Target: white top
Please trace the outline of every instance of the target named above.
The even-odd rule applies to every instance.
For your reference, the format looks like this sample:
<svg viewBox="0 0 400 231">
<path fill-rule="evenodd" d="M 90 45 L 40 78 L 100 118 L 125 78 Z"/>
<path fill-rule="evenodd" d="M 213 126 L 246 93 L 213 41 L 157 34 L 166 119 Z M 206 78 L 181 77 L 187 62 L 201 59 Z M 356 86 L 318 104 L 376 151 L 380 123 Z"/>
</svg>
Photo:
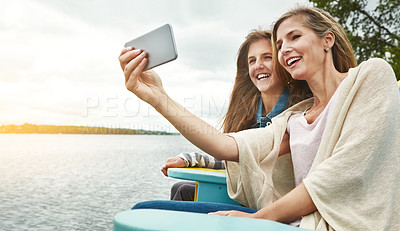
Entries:
<svg viewBox="0 0 400 231">
<path fill-rule="evenodd" d="M 294 171 L 295 183 L 296 186 L 302 183 L 304 178 L 306 178 L 311 168 L 320 145 L 321 141 L 330 113 L 330 112 L 334 105 L 342 82 L 333 95 L 323 111 L 313 123 L 309 124 L 308 123 L 305 117 L 306 111 L 302 113 L 293 115 L 289 118 L 287 128 L 290 137 L 289 139 Z"/>
</svg>

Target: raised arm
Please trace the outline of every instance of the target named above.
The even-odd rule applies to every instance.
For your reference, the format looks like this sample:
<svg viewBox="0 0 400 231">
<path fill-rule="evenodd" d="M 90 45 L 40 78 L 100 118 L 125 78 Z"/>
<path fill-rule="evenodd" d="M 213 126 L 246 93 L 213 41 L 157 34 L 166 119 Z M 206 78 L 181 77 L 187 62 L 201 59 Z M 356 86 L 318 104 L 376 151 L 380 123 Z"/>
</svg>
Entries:
<svg viewBox="0 0 400 231">
<path fill-rule="evenodd" d="M 188 140 L 202 150 L 218 159 L 234 161 L 238 161 L 238 150 L 235 140 L 231 137 L 222 133 L 193 114 L 169 97 L 162 87 L 161 78 L 152 70 L 142 72 L 147 62 L 146 53 L 140 50 L 135 50 L 132 48 L 124 48 L 119 57 L 120 64 L 125 76 L 125 84 L 127 89 L 132 92 L 141 99 L 151 105 L 161 114 Z"/>
</svg>

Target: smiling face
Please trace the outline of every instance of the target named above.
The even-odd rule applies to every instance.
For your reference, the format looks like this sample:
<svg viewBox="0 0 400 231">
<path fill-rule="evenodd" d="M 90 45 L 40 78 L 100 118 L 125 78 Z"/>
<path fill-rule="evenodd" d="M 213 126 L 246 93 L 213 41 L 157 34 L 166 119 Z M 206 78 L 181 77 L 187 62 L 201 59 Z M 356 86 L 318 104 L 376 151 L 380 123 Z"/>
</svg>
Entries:
<svg viewBox="0 0 400 231">
<path fill-rule="evenodd" d="M 310 28 L 304 26 L 303 22 L 304 18 L 301 16 L 293 16 L 284 20 L 279 26 L 276 33 L 276 45 L 278 53 L 278 61 L 291 75 L 293 79 L 306 80 L 317 73 L 323 71 L 322 67 L 326 57 L 324 49 L 325 47 L 324 39 L 320 37 Z"/>
<path fill-rule="evenodd" d="M 283 87 L 283 83 L 279 80 L 273 70 L 272 47 L 271 42 L 267 39 L 260 39 L 250 44 L 248 52 L 248 66 L 250 78 L 254 84 L 261 93 L 271 93 L 275 91 L 281 91 Z"/>
</svg>

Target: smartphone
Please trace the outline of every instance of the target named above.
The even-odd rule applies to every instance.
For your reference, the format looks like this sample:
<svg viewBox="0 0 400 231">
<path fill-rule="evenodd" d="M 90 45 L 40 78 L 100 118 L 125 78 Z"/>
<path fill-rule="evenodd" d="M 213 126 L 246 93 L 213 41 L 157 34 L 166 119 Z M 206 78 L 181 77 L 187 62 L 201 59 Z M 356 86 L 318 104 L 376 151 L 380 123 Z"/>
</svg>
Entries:
<svg viewBox="0 0 400 231">
<path fill-rule="evenodd" d="M 155 67 L 160 65 L 177 59 L 178 55 L 174 37 L 172 27 L 170 24 L 166 24 L 158 28 L 145 34 L 130 41 L 125 44 L 125 47 L 131 46 L 135 49 L 140 49 L 146 52 L 147 56 L 148 62 L 144 70 L 148 70 Z"/>
</svg>

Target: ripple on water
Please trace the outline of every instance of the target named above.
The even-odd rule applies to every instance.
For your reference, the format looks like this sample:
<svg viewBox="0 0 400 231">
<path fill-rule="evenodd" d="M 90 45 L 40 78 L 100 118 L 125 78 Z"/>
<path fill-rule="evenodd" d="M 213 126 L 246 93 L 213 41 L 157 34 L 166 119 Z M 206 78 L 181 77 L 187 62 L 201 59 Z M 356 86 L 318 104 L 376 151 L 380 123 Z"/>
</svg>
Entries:
<svg viewBox="0 0 400 231">
<path fill-rule="evenodd" d="M 127 210 L 135 203 L 146 200 L 159 199 L 169 199 L 170 186 L 177 180 L 165 178 L 160 171 L 161 166 L 167 158 L 185 151 L 197 150 L 181 136 L 86 135 L 44 135 L 0 134 L 0 141 L 0 200 L 0 223 L 3 230 L 82 230 L 112 230 L 112 218 L 120 211 Z"/>
</svg>

